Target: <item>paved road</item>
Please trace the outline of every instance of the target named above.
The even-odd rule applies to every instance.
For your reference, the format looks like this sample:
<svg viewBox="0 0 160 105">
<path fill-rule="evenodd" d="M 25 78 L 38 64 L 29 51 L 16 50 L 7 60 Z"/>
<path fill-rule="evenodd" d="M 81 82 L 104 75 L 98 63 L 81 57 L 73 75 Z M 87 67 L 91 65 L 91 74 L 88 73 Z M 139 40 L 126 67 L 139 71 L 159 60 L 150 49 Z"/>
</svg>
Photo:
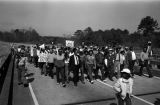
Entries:
<svg viewBox="0 0 160 105">
<path fill-rule="evenodd" d="M 17 78 L 16 80 L 17 73 L 15 69 L 14 92 L 13 90 L 14 96 L 13 101 L 13 105 L 34 105 L 34 103 L 37 99 L 37 101 L 36 105 L 116 105 L 115 94 L 114 96 L 115 93 L 111 87 L 114 83 L 107 79 L 106 80 L 105 82 L 97 81 L 96 80 L 94 84 L 90 84 L 87 80 L 84 85 L 80 82 L 79 81 L 78 87 L 75 87 L 72 82 L 69 83 L 66 88 L 61 87 L 61 86 L 56 84 L 56 80 L 51 78 L 47 76 L 42 76 L 41 77 L 39 68 L 35 68 L 32 64 L 28 64 L 28 76 L 30 83 L 31 88 L 26 88 L 17 85 Z M 134 81 L 133 93 L 137 96 L 132 98 L 133 105 L 154 105 L 151 103 L 154 103 L 157 99 L 155 98 L 160 98 L 160 79 L 156 78 L 149 78 L 145 76 L 140 77 L 136 75 Z M 32 93 L 31 95 L 32 88 L 34 93 L 35 94 Z M 115 77 L 114 80 L 116 81 Z"/>
</svg>

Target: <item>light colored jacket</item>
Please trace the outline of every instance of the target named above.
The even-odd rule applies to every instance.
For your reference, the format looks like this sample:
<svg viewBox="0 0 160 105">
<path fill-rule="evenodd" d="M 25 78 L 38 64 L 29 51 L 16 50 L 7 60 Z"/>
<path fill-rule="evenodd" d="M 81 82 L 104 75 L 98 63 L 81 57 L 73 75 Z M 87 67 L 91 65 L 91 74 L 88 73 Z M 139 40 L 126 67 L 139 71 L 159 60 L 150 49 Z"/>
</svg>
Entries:
<svg viewBox="0 0 160 105">
<path fill-rule="evenodd" d="M 121 98 L 124 99 L 126 98 L 126 94 L 128 93 L 130 97 L 132 95 L 133 81 L 133 80 L 134 79 L 130 78 L 127 80 L 123 78 L 119 78 L 116 83 L 115 83 L 113 87 L 115 91 L 121 94 Z"/>
</svg>

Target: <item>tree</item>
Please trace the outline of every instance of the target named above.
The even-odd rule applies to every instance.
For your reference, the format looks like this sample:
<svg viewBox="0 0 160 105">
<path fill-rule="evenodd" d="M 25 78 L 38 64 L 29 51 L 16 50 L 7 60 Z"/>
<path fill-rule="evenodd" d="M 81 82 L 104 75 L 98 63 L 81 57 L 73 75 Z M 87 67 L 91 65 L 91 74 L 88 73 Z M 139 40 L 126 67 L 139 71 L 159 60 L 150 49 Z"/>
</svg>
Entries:
<svg viewBox="0 0 160 105">
<path fill-rule="evenodd" d="M 143 18 L 138 26 L 138 31 L 139 31 L 143 33 L 143 36 L 149 36 L 150 38 L 150 33 L 151 35 L 154 31 L 159 29 L 158 26 L 158 22 L 151 17 L 149 16 L 145 16 L 147 17 Z"/>
<path fill-rule="evenodd" d="M 87 27 L 84 31 L 84 36 L 89 35 L 91 35 L 93 31 L 91 27 Z"/>
</svg>

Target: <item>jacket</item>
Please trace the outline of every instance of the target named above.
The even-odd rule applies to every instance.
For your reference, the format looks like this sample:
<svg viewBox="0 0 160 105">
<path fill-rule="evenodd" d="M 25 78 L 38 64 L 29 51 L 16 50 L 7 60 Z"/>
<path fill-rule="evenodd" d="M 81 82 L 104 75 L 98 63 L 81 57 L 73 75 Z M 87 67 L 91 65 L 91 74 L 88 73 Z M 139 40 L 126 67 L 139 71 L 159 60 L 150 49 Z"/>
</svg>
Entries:
<svg viewBox="0 0 160 105">
<path fill-rule="evenodd" d="M 126 94 L 128 93 L 130 97 L 132 95 L 133 81 L 134 80 L 130 78 L 127 80 L 123 78 L 119 78 L 116 83 L 115 83 L 113 87 L 115 91 L 121 94 L 121 98 L 124 99 L 126 98 Z"/>
</svg>

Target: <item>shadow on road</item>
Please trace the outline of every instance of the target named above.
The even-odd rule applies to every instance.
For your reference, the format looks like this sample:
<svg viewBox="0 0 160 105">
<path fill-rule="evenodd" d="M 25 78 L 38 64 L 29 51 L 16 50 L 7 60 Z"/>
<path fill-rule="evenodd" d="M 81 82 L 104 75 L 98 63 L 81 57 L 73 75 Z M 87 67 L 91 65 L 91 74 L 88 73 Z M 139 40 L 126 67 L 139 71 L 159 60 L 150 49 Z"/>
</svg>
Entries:
<svg viewBox="0 0 160 105">
<path fill-rule="evenodd" d="M 34 75 L 34 73 L 30 73 L 26 75 L 24 76 L 26 77 L 30 77 Z"/>
<path fill-rule="evenodd" d="M 31 78 L 27 79 L 28 83 L 30 83 L 34 81 L 34 78 Z"/>
<path fill-rule="evenodd" d="M 154 105 L 160 105 L 160 99 L 158 98 L 156 98 L 156 102 L 155 100 Z"/>
<path fill-rule="evenodd" d="M 116 99 L 114 98 L 107 98 L 109 99 L 104 99 L 94 100 L 82 102 L 71 103 L 67 104 L 62 104 L 65 105 L 73 105 L 86 104 L 97 102 L 108 101 L 112 101 Z M 118 104 L 112 103 L 109 105 L 116 105 Z"/>
</svg>

